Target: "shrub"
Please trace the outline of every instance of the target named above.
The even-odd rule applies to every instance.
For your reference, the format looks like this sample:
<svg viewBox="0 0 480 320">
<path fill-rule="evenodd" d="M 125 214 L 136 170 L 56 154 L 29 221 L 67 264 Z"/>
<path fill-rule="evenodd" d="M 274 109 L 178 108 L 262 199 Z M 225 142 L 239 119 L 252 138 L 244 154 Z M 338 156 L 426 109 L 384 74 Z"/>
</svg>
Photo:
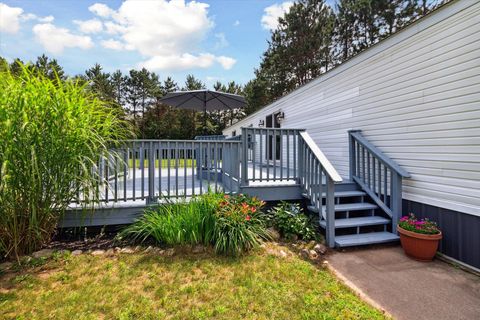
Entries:
<svg viewBox="0 0 480 320">
<path fill-rule="evenodd" d="M 304 240 L 310 240 L 314 239 L 318 236 L 315 231 L 315 227 L 307 215 L 305 215 L 299 205 L 295 203 L 282 202 L 278 205 L 268 211 L 268 218 L 271 224 L 286 238 L 292 238 L 296 236 Z"/>
<path fill-rule="evenodd" d="M 171 245 L 199 244 L 201 243 L 206 245 L 210 243 L 214 232 L 214 214 L 221 199 L 221 195 L 211 194 L 210 193 L 192 199 L 188 202 L 184 201 L 178 202 L 170 202 L 166 204 L 161 204 L 153 209 L 148 209 L 143 216 L 131 225 L 126 228 L 120 233 L 120 237 L 130 238 L 136 241 L 143 242 L 149 239 L 152 239 L 159 243 Z"/>
<path fill-rule="evenodd" d="M 258 246 L 263 239 L 269 239 L 269 234 L 265 227 L 261 211 L 264 204 L 261 200 L 243 195 L 235 196 L 230 196 L 217 193 L 208 193 L 196 197 L 187 202 L 183 201 L 178 203 L 172 202 L 160 205 L 154 209 L 149 210 L 140 218 L 121 232 L 119 236 L 142 242 L 152 238 L 155 242 L 173 245 L 197 244 L 212 245 L 217 253 L 228 255 L 238 255 Z"/>
<path fill-rule="evenodd" d="M 87 94 L 85 88 L 72 81 L 50 80 L 42 76 L 36 75 L 21 65 L 22 71 L 15 77 L 8 71 L 0 73 L 0 253 L 5 256 L 17 256 L 36 250 L 51 238 L 59 219 L 80 190 L 86 190 L 85 197 L 87 201 L 95 201 L 96 195 L 94 187 L 99 180 L 92 172 L 92 168 L 100 154 L 106 153 L 108 147 L 127 136 L 128 132 L 125 123 L 120 120 L 112 109 L 96 98 Z"/>
<path fill-rule="evenodd" d="M 219 208 L 216 212 L 215 217 L 215 226 L 213 240 L 214 246 L 217 253 L 236 256 L 242 253 L 250 250 L 258 246 L 262 240 L 266 240 L 270 239 L 270 235 L 266 228 L 261 210 L 264 205 L 263 201 L 240 194 L 241 195 L 233 197 L 225 196 L 223 201 L 219 203 Z"/>
<path fill-rule="evenodd" d="M 426 218 L 424 219 L 417 219 L 413 213 L 411 213 L 407 216 L 404 216 L 400 219 L 399 226 L 405 230 L 417 233 L 426 234 L 436 234 L 440 233 L 436 223 Z"/>
</svg>

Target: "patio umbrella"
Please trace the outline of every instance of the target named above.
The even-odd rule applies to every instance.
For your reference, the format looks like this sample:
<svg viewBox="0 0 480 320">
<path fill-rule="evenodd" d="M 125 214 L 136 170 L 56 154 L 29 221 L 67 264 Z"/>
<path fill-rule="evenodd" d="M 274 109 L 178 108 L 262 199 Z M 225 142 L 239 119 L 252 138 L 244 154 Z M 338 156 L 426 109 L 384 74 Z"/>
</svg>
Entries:
<svg viewBox="0 0 480 320">
<path fill-rule="evenodd" d="M 180 91 L 167 93 L 164 97 L 160 99 L 161 102 L 168 105 L 191 110 L 203 111 L 204 115 L 204 133 L 206 130 L 206 115 L 207 111 L 226 110 L 230 110 L 244 107 L 246 103 L 243 96 L 221 92 L 213 91 L 204 89 L 206 90 Z"/>
</svg>

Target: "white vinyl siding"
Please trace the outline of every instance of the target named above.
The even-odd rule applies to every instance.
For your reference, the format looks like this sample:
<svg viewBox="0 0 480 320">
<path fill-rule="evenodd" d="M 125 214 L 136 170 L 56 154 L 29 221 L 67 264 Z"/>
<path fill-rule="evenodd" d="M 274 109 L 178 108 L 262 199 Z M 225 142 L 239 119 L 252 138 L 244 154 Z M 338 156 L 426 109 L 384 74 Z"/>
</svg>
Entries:
<svg viewBox="0 0 480 320">
<path fill-rule="evenodd" d="M 402 196 L 406 199 L 480 216 L 480 2 L 461 0 L 447 5 L 315 80 L 225 130 L 223 134 L 230 135 L 234 129 L 239 135 L 241 127 L 258 126 L 259 120 L 264 120 L 266 115 L 282 110 L 286 116 L 282 128 L 305 128 L 343 177 L 348 179 L 348 147 L 347 130 L 360 129 L 365 137 L 410 173 L 412 178 L 404 181 Z"/>
</svg>

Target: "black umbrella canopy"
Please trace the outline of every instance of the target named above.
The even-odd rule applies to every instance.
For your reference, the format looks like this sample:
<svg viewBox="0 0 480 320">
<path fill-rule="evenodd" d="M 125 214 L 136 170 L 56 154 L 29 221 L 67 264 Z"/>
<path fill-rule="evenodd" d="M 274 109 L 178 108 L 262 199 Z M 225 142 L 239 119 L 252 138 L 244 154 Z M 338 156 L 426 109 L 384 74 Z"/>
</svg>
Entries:
<svg viewBox="0 0 480 320">
<path fill-rule="evenodd" d="M 191 91 L 182 91 L 167 93 L 160 101 L 166 104 L 177 107 L 187 109 L 202 111 L 228 110 L 245 107 L 246 102 L 243 96 L 232 94 L 208 90 L 195 90 Z"/>
</svg>

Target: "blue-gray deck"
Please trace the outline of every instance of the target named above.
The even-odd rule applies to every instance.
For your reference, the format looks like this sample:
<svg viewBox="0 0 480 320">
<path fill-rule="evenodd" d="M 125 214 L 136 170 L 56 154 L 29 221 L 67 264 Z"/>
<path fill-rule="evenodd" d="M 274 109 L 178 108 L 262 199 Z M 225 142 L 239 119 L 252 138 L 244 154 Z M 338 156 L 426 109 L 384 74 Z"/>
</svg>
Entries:
<svg viewBox="0 0 480 320">
<path fill-rule="evenodd" d="M 248 164 L 249 176 L 252 176 L 255 169 L 255 176 L 259 177 L 262 169 L 264 181 L 252 181 L 249 186 L 243 186 L 239 188 L 239 184 L 236 179 L 221 179 L 221 173 L 218 179 L 213 178 L 200 180 L 195 169 L 179 167 L 177 172 L 174 167 L 170 168 L 170 179 L 168 175 L 169 169 L 164 167 L 161 171 L 161 183 L 159 183 L 160 177 L 159 168 L 155 168 L 155 195 L 159 200 L 158 204 L 166 201 L 187 200 L 195 195 L 207 192 L 209 188 L 213 190 L 237 193 L 241 192 L 256 196 L 266 201 L 287 200 L 301 199 L 300 187 L 295 180 L 286 178 L 286 170 L 282 174 L 278 167 L 275 175 L 269 170 L 268 181 L 266 168 L 257 166 L 253 167 L 252 162 Z M 148 197 L 148 168 L 146 168 L 142 179 L 142 170 L 136 169 L 135 176 L 133 180 L 133 169 L 128 170 L 125 182 L 121 176 L 117 182 L 118 188 L 116 200 L 114 190 L 108 190 L 108 202 L 103 202 L 96 206 L 93 213 L 91 209 L 85 211 L 81 204 L 72 204 L 59 225 L 63 227 L 96 226 L 123 224 L 131 223 L 140 216 L 147 206 L 145 201 Z M 143 179 L 143 199 L 142 196 L 142 181 Z M 135 183 L 135 200 L 133 188 Z M 206 176 L 207 170 L 204 170 L 204 177 Z M 101 195 L 105 199 L 105 191 Z"/>
</svg>

